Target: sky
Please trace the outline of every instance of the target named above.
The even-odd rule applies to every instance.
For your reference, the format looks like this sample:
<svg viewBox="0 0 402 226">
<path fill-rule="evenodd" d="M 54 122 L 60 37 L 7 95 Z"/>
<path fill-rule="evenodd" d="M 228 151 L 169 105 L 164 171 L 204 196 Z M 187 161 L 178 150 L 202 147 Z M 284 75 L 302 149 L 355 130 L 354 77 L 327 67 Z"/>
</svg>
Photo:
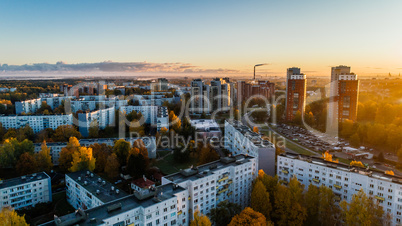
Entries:
<svg viewBox="0 0 402 226">
<path fill-rule="evenodd" d="M 193 67 L 192 73 L 222 72 L 227 73 L 252 73 L 254 64 L 265 63 L 270 65 L 258 68 L 258 74 L 285 75 L 287 67 L 298 66 L 308 75 L 330 75 L 330 67 L 342 64 L 351 66 L 354 72 L 361 75 L 392 74 L 402 73 L 402 19 L 400 14 L 402 7 L 402 1 L 398 0 L 379 1 L 375 0 L 341 0 L 333 1 L 311 0 L 270 0 L 260 1 L 210 0 L 196 1 L 192 0 L 130 1 L 84 1 L 80 0 L 54 1 L 14 1 L 0 0 L 0 64 L 17 65 L 40 63 L 54 64 L 61 61 L 68 64 L 106 62 L 140 62 L 154 65 L 179 64 Z M 158 65 L 153 68 L 158 71 Z"/>
</svg>

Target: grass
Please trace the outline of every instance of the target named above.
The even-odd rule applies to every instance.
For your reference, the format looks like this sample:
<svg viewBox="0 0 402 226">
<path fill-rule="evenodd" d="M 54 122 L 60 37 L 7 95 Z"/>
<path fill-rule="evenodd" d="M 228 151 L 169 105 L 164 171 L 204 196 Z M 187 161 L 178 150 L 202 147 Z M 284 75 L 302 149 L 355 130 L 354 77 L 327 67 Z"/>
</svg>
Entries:
<svg viewBox="0 0 402 226">
<path fill-rule="evenodd" d="M 162 159 L 158 161 L 153 165 L 157 167 L 162 171 L 163 174 L 167 175 L 175 173 L 180 171 L 180 169 L 184 169 L 188 168 L 192 165 L 196 165 L 197 163 L 197 159 L 193 157 L 190 157 L 188 161 L 184 163 L 177 163 L 174 159 L 173 154 L 171 155 L 169 155 Z"/>
</svg>

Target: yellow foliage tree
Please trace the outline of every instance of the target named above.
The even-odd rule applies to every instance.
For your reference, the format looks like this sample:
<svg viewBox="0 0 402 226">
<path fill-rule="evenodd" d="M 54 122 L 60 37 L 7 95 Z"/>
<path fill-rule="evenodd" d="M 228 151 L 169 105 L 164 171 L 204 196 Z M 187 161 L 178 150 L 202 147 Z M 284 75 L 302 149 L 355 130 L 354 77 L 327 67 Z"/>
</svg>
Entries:
<svg viewBox="0 0 402 226">
<path fill-rule="evenodd" d="M 387 171 L 389 170 L 385 171 L 385 174 L 392 175 L 394 175 L 394 172 L 391 170 Z"/>
<path fill-rule="evenodd" d="M 49 172 L 53 166 L 53 165 L 50 153 L 50 148 L 48 148 L 45 140 L 44 140 L 41 146 L 41 150 L 39 153 L 35 154 L 36 159 L 39 170 Z"/>
<path fill-rule="evenodd" d="M 229 226 L 240 226 L 238 225 L 247 226 L 262 226 L 273 225 L 271 222 L 267 222 L 265 216 L 249 207 L 247 207 L 239 214 L 234 216 L 229 224 Z"/>
<path fill-rule="evenodd" d="M 13 225 L 24 226 L 28 226 L 28 225 L 25 220 L 24 216 L 19 216 L 13 209 L 9 208 L 5 207 L 7 208 L 3 208 L 0 213 L 0 219 L 1 225 Z"/>
<path fill-rule="evenodd" d="M 74 152 L 72 156 L 73 158 L 72 165 L 69 169 L 69 171 L 74 172 L 81 170 L 85 170 L 86 169 L 92 171 L 95 169 L 95 164 L 96 160 L 93 156 L 92 152 L 92 148 L 82 147 L 81 147 L 76 151 Z"/>
<path fill-rule="evenodd" d="M 258 133 L 259 133 L 259 130 L 257 126 L 254 126 L 253 128 L 253 132 Z"/>
<path fill-rule="evenodd" d="M 333 163 L 337 163 L 339 162 L 338 158 L 337 160 L 333 160 L 332 157 L 332 155 L 328 152 L 330 151 L 327 151 L 322 154 L 324 160 L 326 161 L 335 162 Z"/>
<path fill-rule="evenodd" d="M 351 161 L 350 164 L 350 166 L 355 166 L 359 167 L 364 168 L 364 166 L 362 162 L 360 161 Z"/>
<path fill-rule="evenodd" d="M 200 213 L 201 212 L 197 209 L 194 213 L 194 219 L 190 222 L 190 226 L 211 226 L 211 223 L 208 217 Z"/>
</svg>

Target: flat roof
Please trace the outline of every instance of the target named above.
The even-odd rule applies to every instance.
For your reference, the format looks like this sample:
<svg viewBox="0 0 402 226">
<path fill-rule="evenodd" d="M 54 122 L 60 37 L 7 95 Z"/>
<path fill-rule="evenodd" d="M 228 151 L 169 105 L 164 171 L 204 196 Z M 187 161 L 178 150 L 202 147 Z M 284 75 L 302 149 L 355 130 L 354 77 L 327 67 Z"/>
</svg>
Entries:
<svg viewBox="0 0 402 226">
<path fill-rule="evenodd" d="M 211 119 L 192 119 L 194 120 L 190 120 L 191 125 L 197 130 L 204 130 L 209 129 L 209 131 L 220 131 L 219 125 L 218 124 L 215 120 Z"/>
<path fill-rule="evenodd" d="M 45 179 L 50 179 L 50 177 L 44 172 L 39 172 L 41 173 L 36 173 L 19 177 L 14 178 L 5 180 L 2 180 L 0 183 L 0 189 L 5 189 L 3 188 L 11 187 L 27 183 L 30 183 L 35 181 L 39 181 Z"/>
<path fill-rule="evenodd" d="M 389 182 L 393 182 L 402 185 L 402 177 L 399 176 L 386 174 L 384 171 L 380 171 L 380 170 L 373 171 L 369 169 L 352 166 L 342 163 L 338 163 L 326 161 L 323 159 L 319 157 L 309 156 L 300 154 L 296 154 L 288 152 L 284 153 L 283 152 L 280 156 L 299 160 L 308 162 L 313 164 L 325 166 L 343 171 L 352 173 L 356 173 L 364 175 L 383 180 Z"/>
<path fill-rule="evenodd" d="M 82 215 L 78 212 L 66 215 L 58 218 L 62 224 L 66 226 L 79 225 L 98 225 L 103 223 L 103 219 L 109 218 L 122 213 L 132 210 L 136 208 L 141 207 L 145 208 L 153 205 L 159 202 L 167 200 L 173 198 L 176 194 L 186 190 L 187 189 L 182 188 L 171 183 L 170 184 L 162 185 L 158 186 L 155 191 L 155 195 L 150 196 L 142 200 L 138 199 L 136 195 L 130 195 L 106 204 L 84 211 L 86 217 Z M 55 220 L 54 220 L 41 225 L 46 226 L 56 226 Z"/>
<path fill-rule="evenodd" d="M 227 122 L 232 126 L 246 138 L 257 147 L 261 147 L 274 146 L 273 143 L 268 140 L 264 140 L 259 134 L 254 132 L 247 126 L 243 124 L 239 121 L 233 120 L 228 120 L 230 121 L 225 121 Z"/>
<path fill-rule="evenodd" d="M 122 198 L 128 195 L 126 192 L 122 191 L 117 188 L 112 184 L 101 177 L 95 174 L 88 171 L 77 171 L 77 172 L 66 174 L 70 178 L 83 187 L 90 193 L 97 198 L 103 202 L 106 203 L 110 202 L 114 200 Z M 80 176 L 80 181 L 79 179 Z"/>
<path fill-rule="evenodd" d="M 212 175 L 214 171 L 231 166 L 240 165 L 251 161 L 249 160 L 254 158 L 254 157 L 242 154 L 231 157 L 223 157 L 219 160 L 215 161 L 199 166 L 182 170 L 180 172 L 166 176 L 164 177 L 173 183 L 177 184 L 189 180 L 197 180 L 197 179 Z"/>
</svg>

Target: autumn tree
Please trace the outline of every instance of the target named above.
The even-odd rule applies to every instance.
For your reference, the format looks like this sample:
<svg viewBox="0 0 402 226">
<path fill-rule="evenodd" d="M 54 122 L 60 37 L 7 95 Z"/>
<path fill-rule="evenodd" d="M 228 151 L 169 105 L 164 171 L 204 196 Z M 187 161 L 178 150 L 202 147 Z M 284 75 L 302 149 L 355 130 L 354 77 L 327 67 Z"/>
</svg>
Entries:
<svg viewBox="0 0 402 226">
<path fill-rule="evenodd" d="M 319 205 L 319 201 L 320 197 L 319 196 L 320 192 L 318 187 L 311 184 L 310 184 L 307 191 L 304 196 L 305 200 L 305 206 L 307 211 L 306 224 L 307 225 L 319 225 L 318 221 L 319 213 L 318 209 Z"/>
<path fill-rule="evenodd" d="M 180 118 L 177 117 L 173 111 L 172 110 L 169 114 L 169 120 L 172 125 L 172 129 L 176 131 L 177 132 L 179 132 L 181 128 L 181 122 Z"/>
<path fill-rule="evenodd" d="M 359 147 L 361 143 L 360 142 L 360 135 L 359 137 L 358 133 L 356 133 L 352 135 L 349 140 L 351 145 L 354 147 Z"/>
<path fill-rule="evenodd" d="M 60 125 L 55 131 L 52 137 L 52 140 L 56 142 L 64 142 L 68 141 L 71 137 L 74 137 L 78 139 L 81 139 L 82 135 L 81 134 L 74 126 L 70 125 Z"/>
<path fill-rule="evenodd" d="M 229 202 L 220 202 L 217 206 L 216 208 L 212 208 L 209 213 L 208 216 L 212 222 L 213 222 L 217 225 L 228 225 L 233 217 L 241 212 L 241 206 L 237 204 Z"/>
<path fill-rule="evenodd" d="M 347 225 L 382 225 L 382 218 L 384 214 L 382 207 L 376 202 L 368 197 L 361 188 L 358 193 L 354 194 L 350 203 L 347 203 L 344 199 L 340 204 L 342 211 L 343 222 Z"/>
<path fill-rule="evenodd" d="M 211 226 L 211 223 L 208 217 L 200 213 L 200 212 L 198 209 L 194 212 L 193 219 L 190 223 L 190 226 Z"/>
<path fill-rule="evenodd" d="M 364 168 L 364 166 L 362 162 L 360 161 L 351 161 L 350 164 L 350 166 L 355 166 L 359 167 Z"/>
<path fill-rule="evenodd" d="M 117 155 L 114 153 L 113 153 L 107 158 L 107 162 L 104 170 L 106 174 L 107 174 L 109 178 L 116 178 L 119 174 L 119 170 L 120 166 Z"/>
<path fill-rule="evenodd" d="M 60 169 L 64 172 L 69 172 L 67 171 L 71 168 L 73 159 L 73 153 L 79 149 L 80 145 L 78 139 L 74 137 L 70 137 L 66 147 L 62 148 L 59 159 L 59 165 Z"/>
<path fill-rule="evenodd" d="M 267 223 L 265 216 L 249 207 L 247 207 L 239 214 L 234 216 L 228 226 L 240 226 L 238 225 L 247 226 L 257 226 L 255 225 L 261 226 L 274 225 L 270 222 Z"/>
<path fill-rule="evenodd" d="M 277 225 L 302 225 L 306 218 L 307 211 L 303 204 L 303 195 L 304 185 L 299 183 L 296 177 L 290 179 L 287 187 L 283 185 L 278 185 L 277 190 L 275 193 L 275 214 L 277 218 Z"/>
<path fill-rule="evenodd" d="M 97 120 L 96 119 L 94 120 L 90 123 L 90 126 L 88 130 L 89 132 L 89 138 L 95 138 L 99 137 L 99 124 Z"/>
<path fill-rule="evenodd" d="M 69 169 L 70 172 L 74 172 L 82 170 L 86 170 L 93 171 L 95 168 L 95 164 L 96 160 L 93 156 L 92 151 L 92 149 L 88 147 L 80 147 L 73 153 L 72 158 L 73 160 L 70 168 Z"/>
<path fill-rule="evenodd" d="M 256 126 L 253 127 L 253 132 L 258 133 L 259 133 L 259 128 Z"/>
<path fill-rule="evenodd" d="M 0 213 L 0 221 L 2 225 L 9 226 L 28 226 L 28 225 L 25 220 L 24 216 L 20 216 L 12 209 L 7 207 L 3 207 Z"/>
<path fill-rule="evenodd" d="M 25 175 L 35 173 L 37 170 L 37 164 L 35 159 L 33 155 L 29 153 L 23 153 L 19 158 L 16 165 L 16 169 L 20 176 L 21 175 Z"/>
<path fill-rule="evenodd" d="M 338 222 L 339 218 L 338 218 L 340 211 L 338 207 L 335 203 L 335 195 L 331 189 L 325 186 L 321 185 L 319 189 L 319 201 L 318 210 L 319 222 L 323 225 L 336 225 L 340 222 Z"/>
<path fill-rule="evenodd" d="M 274 195 L 277 189 L 278 183 L 278 176 L 273 177 L 269 175 L 265 174 L 266 173 L 262 170 L 259 170 L 258 175 L 258 179 L 261 180 L 264 185 L 266 189 L 269 194 L 269 199 L 272 204 L 275 203 L 274 200 L 275 199 Z"/>
<path fill-rule="evenodd" d="M 109 146 L 105 144 L 100 144 L 96 143 L 89 146 L 92 148 L 93 152 L 93 156 L 96 160 L 95 165 L 95 172 L 104 172 L 105 167 L 107 162 L 107 159 L 112 152 L 112 148 Z"/>
<path fill-rule="evenodd" d="M 199 160 L 198 165 L 200 165 L 208 163 L 219 159 L 219 156 L 215 150 L 209 145 L 200 145 Z"/>
<path fill-rule="evenodd" d="M 53 166 L 52 159 L 50 153 L 50 148 L 48 148 L 45 139 L 42 143 L 40 152 L 35 154 L 35 156 L 38 167 L 39 170 L 42 171 L 50 172 Z"/>
<path fill-rule="evenodd" d="M 269 194 L 266 189 L 262 181 L 257 179 L 253 187 L 251 195 L 251 208 L 256 211 L 262 213 L 266 218 L 268 221 L 270 218 L 270 213 L 272 209 L 272 207 L 269 198 Z"/>
</svg>

